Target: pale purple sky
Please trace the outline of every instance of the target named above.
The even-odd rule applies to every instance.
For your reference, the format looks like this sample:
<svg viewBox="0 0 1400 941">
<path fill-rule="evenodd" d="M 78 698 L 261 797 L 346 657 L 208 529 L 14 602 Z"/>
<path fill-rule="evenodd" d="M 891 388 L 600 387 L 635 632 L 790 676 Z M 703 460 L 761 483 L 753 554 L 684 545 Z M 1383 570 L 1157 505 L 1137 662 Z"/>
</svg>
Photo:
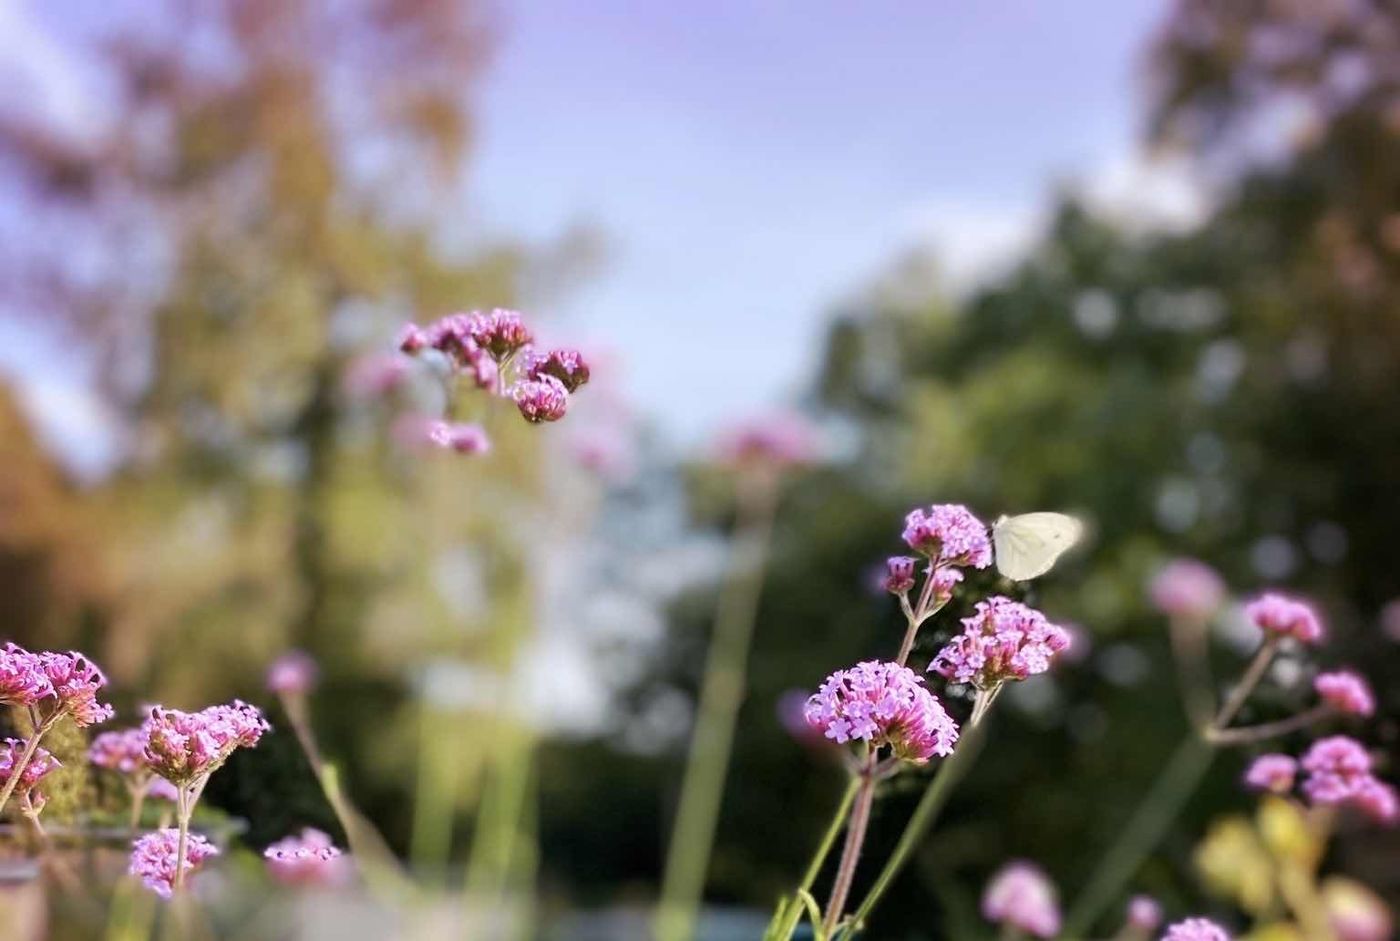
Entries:
<svg viewBox="0 0 1400 941">
<path fill-rule="evenodd" d="M 627 0 L 501 0 L 496 58 L 479 94 L 478 143 L 464 217 L 482 233 L 546 242 L 578 222 L 604 232 L 609 247 L 601 270 L 579 288 L 547 301 L 561 332 L 611 350 L 622 358 L 627 393 L 675 441 L 695 444 L 727 420 L 789 398 L 808 382 L 827 314 L 904 251 L 929 243 L 939 249 L 954 283 L 964 284 L 1027 240 L 1056 186 L 1076 181 L 1107 204 L 1141 203 L 1168 215 L 1184 212 L 1192 196 L 1179 182 L 1144 170 L 1136 155 L 1143 89 L 1140 71 L 1143 43 L 1166 9 L 1166 0 L 1083 0 L 1075 3 L 884 0 L 715 0 L 701 5 Z M 0 66 L 21 65 L 45 45 L 39 0 L 0 0 Z M 0 371 L 31 375 L 31 356 L 1 321 Z M 80 391 L 48 389 L 44 400 L 70 403 L 50 420 L 81 427 L 94 410 L 72 406 Z"/>
</svg>

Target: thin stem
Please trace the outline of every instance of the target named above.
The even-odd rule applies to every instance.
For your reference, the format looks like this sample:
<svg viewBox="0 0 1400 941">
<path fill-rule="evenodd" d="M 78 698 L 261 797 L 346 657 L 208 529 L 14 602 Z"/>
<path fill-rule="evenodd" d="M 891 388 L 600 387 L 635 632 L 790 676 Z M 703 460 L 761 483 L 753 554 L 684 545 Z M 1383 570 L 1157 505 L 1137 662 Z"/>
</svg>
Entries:
<svg viewBox="0 0 1400 941">
<path fill-rule="evenodd" d="M 1004 683 L 1000 682 L 988 689 L 978 691 L 974 700 L 973 710 L 969 722 L 970 727 L 976 728 L 983 720 L 1002 690 Z"/>
<path fill-rule="evenodd" d="M 1279 645 L 1279 635 L 1270 634 L 1262 643 L 1240 680 L 1222 706 L 1211 725 L 1214 730 L 1219 731 L 1228 727 L 1264 675 L 1274 656 Z"/>
<path fill-rule="evenodd" d="M 901 666 L 905 665 L 914 645 L 919 626 L 918 620 L 912 617 L 907 619 L 907 626 L 896 661 Z"/>
<path fill-rule="evenodd" d="M 1179 616 L 1169 618 L 1169 637 L 1184 706 L 1193 728 L 1205 729 L 1210 722 L 1215 709 L 1214 697 L 1212 692 L 1206 638 L 1206 623 L 1202 618 Z"/>
<path fill-rule="evenodd" d="M 1212 744 L 1222 746 L 1253 744 L 1293 732 L 1303 728 L 1334 714 L 1335 710 L 1328 704 L 1322 704 L 1288 718 L 1251 726 L 1226 729 L 1209 728 L 1206 733 L 1206 740 Z"/>
<path fill-rule="evenodd" d="M 921 841 L 937 818 L 955 786 L 971 767 L 983 743 L 985 724 L 970 724 L 970 729 L 965 732 L 952 755 L 942 761 L 905 828 L 894 850 L 869 891 L 851 919 L 850 927 L 844 937 L 850 939 L 863 924 L 905 865 L 915 845 Z"/>
<path fill-rule="evenodd" d="M 850 824 L 830 899 L 827 906 L 823 922 L 823 936 L 829 937 L 840 920 L 843 913 L 867 830 L 872 807 L 876 783 L 874 771 L 877 758 L 877 749 L 871 748 L 861 770 Z"/>
<path fill-rule="evenodd" d="M 139 830 L 146 792 L 150 782 L 149 777 L 127 785 L 131 797 L 130 828 L 133 835 Z"/>
<path fill-rule="evenodd" d="M 48 723 L 43 725 L 36 724 L 27 739 L 25 747 L 18 761 L 11 767 L 8 779 L 0 793 L 0 812 L 2 812 L 13 793 L 37 749 L 41 739 L 52 724 Z"/>
<path fill-rule="evenodd" d="M 41 846 L 47 847 L 49 842 L 47 834 L 40 821 L 40 810 L 35 807 L 32 801 L 32 791 L 26 791 L 21 794 L 21 812 L 30 823 Z"/>
<path fill-rule="evenodd" d="M 859 778 L 851 777 L 830 824 L 810 862 L 799 887 L 799 891 L 810 891 L 818 876 L 822 867 L 845 823 L 859 788 Z"/>
<path fill-rule="evenodd" d="M 1066 939 L 1082 939 L 1102 913 L 1136 874 L 1142 863 L 1156 846 L 1199 783 L 1213 760 L 1215 749 L 1192 732 L 1178 746 L 1167 765 L 1110 848 L 1100 859 L 1088 881 L 1069 911 L 1062 936 Z"/>
<path fill-rule="evenodd" d="M 686 941 L 692 936 L 711 852 L 739 707 L 743 700 L 749 648 L 756 617 L 777 500 L 776 479 L 750 480 L 740 495 L 738 524 L 731 554 L 731 572 L 722 593 L 700 693 L 698 712 L 669 846 L 655 928 L 658 941 Z"/>
<path fill-rule="evenodd" d="M 190 784 L 181 784 L 177 792 L 177 820 L 178 832 L 176 864 L 172 883 L 174 891 L 178 892 L 183 889 L 190 817 L 192 812 L 190 789 Z"/>
</svg>

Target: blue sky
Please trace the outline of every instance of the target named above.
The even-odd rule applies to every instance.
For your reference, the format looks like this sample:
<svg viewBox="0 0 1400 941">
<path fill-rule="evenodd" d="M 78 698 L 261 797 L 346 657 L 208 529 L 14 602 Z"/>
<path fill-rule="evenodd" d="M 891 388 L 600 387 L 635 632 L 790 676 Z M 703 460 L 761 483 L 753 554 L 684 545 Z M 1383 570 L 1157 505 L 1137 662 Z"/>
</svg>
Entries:
<svg viewBox="0 0 1400 941">
<path fill-rule="evenodd" d="M 1188 198 L 1146 170 L 1136 156 L 1143 87 L 1140 71 L 1143 44 L 1167 7 L 1164 0 L 1045 2 L 715 0 L 706 4 L 515 0 L 498 4 L 496 57 L 479 91 L 478 141 L 462 216 L 480 233 L 547 242 L 579 222 L 603 232 L 608 248 L 602 268 L 580 287 L 543 300 L 560 333 L 618 354 L 629 397 L 681 445 L 700 441 L 728 420 L 791 398 L 809 381 L 827 315 L 902 253 L 920 245 L 936 247 L 954 284 L 965 284 L 1028 240 L 1055 187 L 1073 181 L 1109 202 L 1129 203 L 1155 191 L 1168 214 Z M 44 28 L 35 0 L 12 0 L 0 23 L 0 67 L 32 55 Z M 32 339 L 0 343 L 0 370 L 25 375 Z M 47 416 L 51 423 L 90 421 L 101 409 L 70 407 Z M 77 402 L 82 390 L 56 389 L 48 378 L 47 402 Z"/>
</svg>

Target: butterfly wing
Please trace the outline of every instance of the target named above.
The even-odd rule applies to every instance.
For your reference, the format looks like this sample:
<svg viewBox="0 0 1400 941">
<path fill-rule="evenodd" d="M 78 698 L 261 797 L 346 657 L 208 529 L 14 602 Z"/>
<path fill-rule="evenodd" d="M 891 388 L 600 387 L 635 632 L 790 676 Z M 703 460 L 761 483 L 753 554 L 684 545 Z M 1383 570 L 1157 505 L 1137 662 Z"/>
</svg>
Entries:
<svg viewBox="0 0 1400 941">
<path fill-rule="evenodd" d="M 1024 581 L 1040 576 L 1049 570 L 1060 556 L 1082 538 L 1083 524 L 1072 516 L 1050 512 L 1036 512 L 1001 519 L 992 527 L 996 566 L 1002 575 L 1017 581 Z"/>
</svg>

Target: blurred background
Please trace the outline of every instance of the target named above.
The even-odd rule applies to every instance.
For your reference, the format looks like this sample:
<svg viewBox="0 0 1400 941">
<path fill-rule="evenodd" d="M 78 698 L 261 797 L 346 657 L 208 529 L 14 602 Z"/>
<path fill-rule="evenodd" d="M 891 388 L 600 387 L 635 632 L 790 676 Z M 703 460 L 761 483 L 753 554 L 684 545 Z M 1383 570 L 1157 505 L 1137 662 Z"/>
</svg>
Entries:
<svg viewBox="0 0 1400 941">
<path fill-rule="evenodd" d="M 986 517 L 1047 508 L 1077 513 L 1092 525 L 1089 543 L 1035 588 L 1032 601 L 1081 632 L 1075 662 L 1015 690 L 988 751 L 871 929 L 876 938 L 976 937 L 975 900 L 988 873 L 1010 856 L 1035 858 L 1072 894 L 1185 732 L 1163 626 L 1143 587 L 1164 559 L 1191 554 L 1217 566 L 1240 594 L 1283 585 L 1318 599 L 1332 627 L 1321 661 L 1365 668 L 1382 702 L 1364 736 L 1398 765 L 1400 597 L 1400 14 L 1380 0 L 1032 4 L 719 2 L 703 5 L 461 0 L 0 0 L 0 580 L 5 640 L 89 651 L 107 670 L 127 718 L 148 700 L 189 708 L 260 692 L 266 664 L 291 646 L 312 652 L 324 669 L 315 721 L 358 802 L 400 852 L 451 866 L 471 844 L 494 738 L 528 742 L 529 880 L 539 891 L 540 930 L 561 937 L 623 937 L 611 924 L 655 897 L 733 503 L 709 443 L 737 420 L 779 406 L 799 409 L 822 429 L 829 459 L 790 481 L 780 512 L 707 894 L 716 910 L 764 911 L 800 870 L 841 788 L 838 768 L 790 736 L 779 704 L 840 666 L 896 649 L 903 620 L 871 579 L 913 504 L 964 501 Z M 425 394 L 390 355 L 397 326 L 466 308 L 522 308 L 543 337 L 585 349 L 595 378 L 565 422 L 542 429 L 501 421 L 486 460 L 414 453 L 395 432 Z M 250 846 L 334 819 L 289 735 L 275 733 L 213 780 L 207 800 L 250 823 Z M 1242 759 L 1226 754 L 1137 882 L 1176 911 L 1232 909 L 1191 861 L 1209 821 L 1249 807 L 1237 788 Z M 1360 827 L 1340 834 L 1328 864 L 1400 899 L 1400 836 Z M 875 810 L 869 858 L 891 845 L 922 785 L 913 775 Z M 1250 719 L 1283 716 L 1308 698 L 1305 669 L 1287 659 Z M 1217 634 L 1218 673 L 1229 676 L 1245 652 L 1229 615 Z M 456 822 L 444 833 L 414 817 L 426 801 Z"/>
</svg>

